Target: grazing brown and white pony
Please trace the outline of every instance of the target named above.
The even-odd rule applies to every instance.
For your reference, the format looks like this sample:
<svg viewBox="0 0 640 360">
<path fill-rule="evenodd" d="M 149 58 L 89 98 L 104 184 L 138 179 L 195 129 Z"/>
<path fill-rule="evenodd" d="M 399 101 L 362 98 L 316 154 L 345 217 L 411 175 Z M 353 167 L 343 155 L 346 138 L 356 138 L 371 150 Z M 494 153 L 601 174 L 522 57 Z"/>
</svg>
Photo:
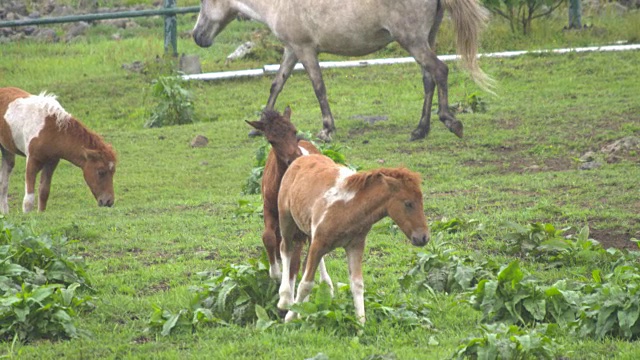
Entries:
<svg viewBox="0 0 640 360">
<path fill-rule="evenodd" d="M 307 298 L 314 284 L 314 274 L 322 257 L 337 247 L 342 247 L 346 250 L 350 276 L 350 283 L 357 317 L 361 323 L 365 323 L 364 288 L 362 273 L 362 261 L 366 236 L 374 223 L 388 216 L 394 221 L 415 246 L 425 246 L 430 236 L 423 209 L 423 202 L 419 175 L 404 168 L 393 169 L 385 168 L 357 173 L 345 167 L 336 164 L 328 157 L 321 155 L 310 155 L 294 160 L 283 177 L 279 195 L 279 213 L 282 236 L 281 250 L 283 273 L 279 294 L 278 309 L 288 309 L 293 302 L 293 291 L 296 273 L 289 273 L 290 264 L 297 260 L 293 251 L 295 244 L 307 237 L 311 238 L 304 274 L 298 287 L 295 303 L 301 303 Z M 297 315 L 289 310 L 284 321 L 289 321 Z"/>
<path fill-rule="evenodd" d="M 110 145 L 104 142 L 100 136 L 90 130 L 63 109 L 54 95 L 48 94 L 33 95 L 18 88 L 0 88 L 0 149 L 2 153 L 2 164 L 0 170 L 0 213 L 8 213 L 8 182 L 15 163 L 15 154 L 26 156 L 25 194 L 23 202 L 23 212 L 33 211 L 35 203 L 35 183 L 38 172 L 42 171 L 39 188 L 38 211 L 44 211 L 48 200 L 52 175 L 60 159 L 65 159 L 82 169 L 85 180 L 97 201 L 99 206 L 112 206 L 114 202 L 113 177 L 116 169 L 116 154 Z"/>
<path fill-rule="evenodd" d="M 479 4 L 479 0 L 259 0 L 201 0 L 200 12 L 192 33 L 196 44 L 202 47 L 210 47 L 215 37 L 233 20 L 240 14 L 265 24 L 284 45 L 284 53 L 282 61 L 272 84 L 266 108 L 273 109 L 277 99 L 298 60 L 302 63 L 310 79 L 322 113 L 323 129 L 317 136 L 323 140 L 330 140 L 335 128 L 318 59 L 319 52 L 351 56 L 360 56 L 372 53 L 396 40 L 420 65 L 423 77 L 424 99 L 420 121 L 411 135 L 411 140 L 422 139 L 429 133 L 432 102 L 436 86 L 438 87 L 438 116 L 448 129 L 459 137 L 463 136 L 463 124 L 455 118 L 448 105 L 448 66 L 437 57 L 435 51 L 436 37 L 446 9 L 452 18 L 457 37 L 457 46 L 463 63 L 474 80 L 484 87 L 491 85 L 489 80 L 479 67 L 476 57 L 480 31 L 488 19 L 488 12 Z"/>
<path fill-rule="evenodd" d="M 262 179 L 263 216 L 265 226 L 262 237 L 270 265 L 269 273 L 272 279 L 281 281 L 281 273 L 279 261 L 281 260 L 280 253 L 281 236 L 280 232 L 278 210 L 278 195 L 282 179 L 290 164 L 299 157 L 310 154 L 319 154 L 320 152 L 311 142 L 297 139 L 297 130 L 290 120 L 292 110 L 287 106 L 282 116 L 276 110 L 265 110 L 262 115 L 260 121 L 246 121 L 249 125 L 262 132 L 267 140 L 272 145 L 266 161 Z M 297 274 L 300 266 L 300 255 L 303 243 L 299 242 L 294 250 L 297 255 L 296 262 L 291 264 L 292 272 Z M 332 289 L 334 287 L 328 274 L 323 259 L 319 264 L 322 282 L 327 282 Z"/>
</svg>

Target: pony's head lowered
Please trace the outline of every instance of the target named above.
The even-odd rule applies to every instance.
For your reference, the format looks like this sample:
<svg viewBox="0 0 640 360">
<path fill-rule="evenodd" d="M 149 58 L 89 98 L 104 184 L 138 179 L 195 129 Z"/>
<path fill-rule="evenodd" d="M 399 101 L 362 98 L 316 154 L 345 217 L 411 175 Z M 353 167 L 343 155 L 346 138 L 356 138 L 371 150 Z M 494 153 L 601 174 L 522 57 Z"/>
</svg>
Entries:
<svg viewBox="0 0 640 360">
<path fill-rule="evenodd" d="M 201 47 L 207 47 L 211 46 L 215 37 L 236 17 L 237 13 L 231 6 L 231 0 L 201 0 L 201 5 L 197 21 L 192 31 L 192 35 L 197 45 Z"/>
<path fill-rule="evenodd" d="M 105 206 L 109 207 L 113 206 L 115 199 L 113 184 L 113 177 L 115 173 L 117 160 L 115 152 L 109 144 L 102 142 L 96 144 L 97 146 L 83 149 L 84 161 L 82 167 L 84 178 L 92 193 L 98 202 L 98 206 Z"/>
<path fill-rule="evenodd" d="M 365 186 L 367 182 L 375 181 L 379 181 L 387 187 L 390 195 L 386 205 L 387 214 L 398 226 L 402 231 L 412 242 L 413 246 L 423 246 L 430 240 L 430 233 L 424 212 L 423 197 L 420 185 L 421 182 L 420 175 L 405 168 L 380 168 L 367 173 L 366 177 L 358 179 L 358 177 L 352 176 L 347 181 L 347 187 L 354 188 Z M 360 181 L 362 184 L 355 184 Z"/>
<path fill-rule="evenodd" d="M 262 115 L 260 121 L 246 121 L 249 125 L 263 132 L 265 137 L 271 145 L 278 159 L 282 161 L 288 166 L 296 159 L 302 155 L 302 153 L 298 145 L 298 140 L 296 136 L 297 132 L 296 127 L 290 122 L 291 110 L 287 107 L 282 116 L 277 111 L 271 110 L 265 110 Z"/>
</svg>

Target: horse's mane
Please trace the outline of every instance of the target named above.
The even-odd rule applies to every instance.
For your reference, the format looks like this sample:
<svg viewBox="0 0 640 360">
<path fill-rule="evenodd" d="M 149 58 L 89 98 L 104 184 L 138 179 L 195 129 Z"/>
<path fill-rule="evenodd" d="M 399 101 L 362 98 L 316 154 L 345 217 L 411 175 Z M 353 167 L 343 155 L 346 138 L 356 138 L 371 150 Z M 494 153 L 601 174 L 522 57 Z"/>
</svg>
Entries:
<svg viewBox="0 0 640 360">
<path fill-rule="evenodd" d="M 76 119 L 72 117 L 65 122 L 64 126 L 59 125 L 59 128 L 75 137 L 89 149 L 96 150 L 103 154 L 105 160 L 116 162 L 117 160 L 116 154 L 111 145 L 105 142 L 101 136 L 89 129 Z"/>
<path fill-rule="evenodd" d="M 43 92 L 38 95 L 36 100 L 45 112 L 45 116 L 55 118 L 57 127 L 60 131 L 64 131 L 72 135 L 89 149 L 96 150 L 103 154 L 106 161 L 111 161 L 116 162 L 116 154 L 111 145 L 105 142 L 101 136 L 85 127 L 80 121 L 76 119 L 63 108 L 57 100 L 56 95 Z"/>
<path fill-rule="evenodd" d="M 357 191 L 367 186 L 370 179 L 373 179 L 381 174 L 399 180 L 408 187 L 414 190 L 420 191 L 421 178 L 419 174 L 411 171 L 405 168 L 380 168 L 378 169 L 356 173 L 348 177 L 345 182 L 345 189 L 353 191 Z"/>
<path fill-rule="evenodd" d="M 284 134 L 292 128 L 295 130 L 293 123 L 284 116 L 274 110 L 269 109 L 265 109 L 262 114 L 260 121 L 265 124 L 269 134 L 273 136 L 278 137 Z"/>
</svg>

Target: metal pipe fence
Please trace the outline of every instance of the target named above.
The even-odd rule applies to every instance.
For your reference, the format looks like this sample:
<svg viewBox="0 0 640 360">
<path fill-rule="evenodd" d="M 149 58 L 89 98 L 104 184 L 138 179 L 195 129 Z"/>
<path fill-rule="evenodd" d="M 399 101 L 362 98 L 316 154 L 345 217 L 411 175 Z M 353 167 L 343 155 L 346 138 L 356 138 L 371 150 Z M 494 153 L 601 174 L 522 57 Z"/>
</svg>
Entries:
<svg viewBox="0 0 640 360">
<path fill-rule="evenodd" d="M 160 9 L 155 9 L 117 12 L 107 13 L 91 14 L 71 15 L 67 16 L 17 20 L 9 21 L 0 21 L 0 28 L 5 27 L 14 27 L 66 23 L 85 21 L 92 21 L 110 19 L 142 17 L 164 15 L 164 47 L 165 53 L 171 52 L 172 55 L 177 56 L 177 14 L 195 13 L 199 12 L 199 6 L 185 7 L 176 7 L 176 0 L 164 0 L 164 7 Z"/>
</svg>

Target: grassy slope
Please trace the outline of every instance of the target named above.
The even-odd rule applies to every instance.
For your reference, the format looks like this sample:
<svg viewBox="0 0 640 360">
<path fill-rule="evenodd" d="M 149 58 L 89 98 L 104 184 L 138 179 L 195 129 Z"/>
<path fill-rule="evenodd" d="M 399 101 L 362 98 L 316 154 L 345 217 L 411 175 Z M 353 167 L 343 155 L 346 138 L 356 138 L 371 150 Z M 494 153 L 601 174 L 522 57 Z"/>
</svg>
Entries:
<svg viewBox="0 0 640 360">
<path fill-rule="evenodd" d="M 434 306 L 431 317 L 438 331 L 397 331 L 391 323 L 370 324 L 358 341 L 322 332 L 290 331 L 284 334 L 262 333 L 250 328 L 214 328 L 157 339 L 142 333 L 153 303 L 176 309 L 186 306 L 196 272 L 260 255 L 261 218 L 234 218 L 237 200 L 243 198 L 259 205 L 259 196 L 240 196 L 240 188 L 251 168 L 253 153 L 260 141 L 246 138 L 248 127 L 242 120 L 254 118 L 266 99 L 270 78 L 194 84 L 197 112 L 204 121 L 195 125 L 148 130 L 140 128 L 151 102 L 146 94 L 153 75 L 130 74 L 120 66 L 136 60 L 151 61 L 162 48 L 161 35 L 146 30 L 116 42 L 97 37 L 69 45 L 3 44 L 0 50 L 0 86 L 13 85 L 35 92 L 47 89 L 56 93 L 67 110 L 106 136 L 121 156 L 116 179 L 116 206 L 110 210 L 96 207 L 78 169 L 65 162 L 57 170 L 47 213 L 21 215 L 23 161 L 18 160 L 10 188 L 10 221 L 25 224 L 41 232 L 61 233 L 80 240 L 76 250 L 86 258 L 98 292 L 97 309 L 80 325 L 94 333 L 94 338 L 55 343 L 43 342 L 16 347 L 14 354 L 27 358 L 91 357 L 306 358 L 322 352 L 333 358 L 356 358 L 392 352 L 399 358 L 446 358 L 465 336 L 472 335 L 480 315 L 446 295 L 426 300 Z M 366 169 L 377 167 L 383 158 L 385 166 L 406 166 L 423 174 L 426 207 L 430 219 L 451 218 L 478 219 L 486 225 L 489 236 L 482 243 L 460 237 L 456 246 L 494 255 L 506 230 L 503 221 L 529 222 L 543 221 L 561 225 L 589 225 L 608 237 L 611 232 L 640 238 L 637 155 L 592 171 L 578 171 L 575 158 L 619 138 L 640 133 L 637 73 L 640 52 L 607 54 L 585 54 L 561 56 L 529 56 L 517 59 L 481 61 L 484 69 L 499 81 L 498 97 L 484 96 L 488 113 L 459 115 L 465 126 L 465 139 L 457 139 L 434 119 L 431 136 L 425 141 L 410 143 L 407 138 L 417 121 L 422 102 L 421 79 L 416 65 L 325 71 L 325 77 L 338 128 L 336 142 L 342 145 L 349 161 Z M 364 280 L 368 289 L 395 290 L 397 277 L 407 270 L 416 250 L 399 234 L 389 235 L 387 219 L 370 233 Z M 320 124 L 319 108 L 305 74 L 294 74 L 278 102 L 280 107 L 290 103 L 299 130 L 318 131 Z M 212 50 L 197 49 L 188 39 L 180 42 L 181 51 L 201 54 L 205 70 L 258 67 L 264 58 L 224 67 L 222 58 L 247 37 L 241 32 L 256 25 L 235 23 Z M 630 343 L 615 341 L 596 342 L 562 338 L 575 358 L 604 357 L 637 358 L 638 350 Z M 465 75 L 454 69 L 450 77 L 451 102 L 461 101 L 478 90 Z M 327 260 L 334 281 L 347 282 L 346 265 L 340 250 Z M 204 149 L 191 149 L 187 144 L 196 133 L 206 135 L 212 142 Z M 386 115 L 390 120 L 367 126 L 353 115 Z M 543 276 L 573 278 L 580 269 L 566 268 Z M 439 346 L 428 346 L 431 335 L 438 340 Z"/>
</svg>

